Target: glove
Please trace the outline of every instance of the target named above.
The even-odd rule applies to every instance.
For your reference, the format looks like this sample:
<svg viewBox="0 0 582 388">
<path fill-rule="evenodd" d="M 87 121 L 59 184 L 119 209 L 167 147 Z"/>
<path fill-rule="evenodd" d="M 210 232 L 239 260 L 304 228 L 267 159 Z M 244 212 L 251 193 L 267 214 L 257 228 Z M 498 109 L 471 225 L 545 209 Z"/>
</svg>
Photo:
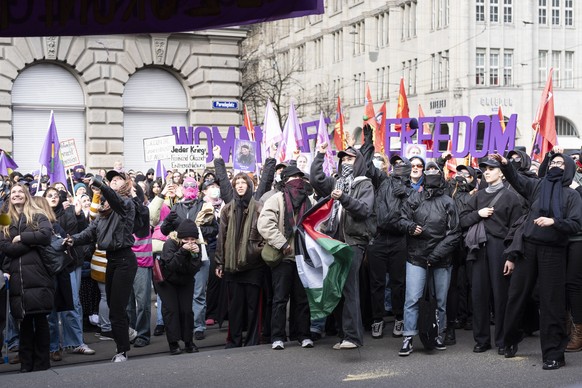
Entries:
<svg viewBox="0 0 582 388">
<path fill-rule="evenodd" d="M 400 184 L 395 184 L 393 187 L 393 195 L 399 198 L 405 196 L 406 192 L 404 185 Z"/>
<path fill-rule="evenodd" d="M 176 225 L 178 217 L 176 212 L 175 211 L 171 211 L 167 216 L 164 221 L 168 223 L 167 224 L 172 226 L 174 230 L 177 228 L 177 225 Z"/>
<path fill-rule="evenodd" d="M 363 128 L 364 134 L 364 138 L 366 143 L 372 143 L 373 135 L 371 126 L 369 124 L 365 124 Z"/>
</svg>

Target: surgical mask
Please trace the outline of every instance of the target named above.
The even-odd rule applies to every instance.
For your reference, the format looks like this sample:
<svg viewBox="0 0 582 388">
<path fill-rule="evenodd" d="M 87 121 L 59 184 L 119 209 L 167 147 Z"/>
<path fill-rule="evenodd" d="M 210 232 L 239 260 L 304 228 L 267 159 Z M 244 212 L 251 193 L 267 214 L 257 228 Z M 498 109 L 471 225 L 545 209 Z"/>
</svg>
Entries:
<svg viewBox="0 0 582 388">
<path fill-rule="evenodd" d="M 220 188 L 216 187 L 213 187 L 208 189 L 208 193 L 209 197 L 213 199 L 217 199 L 220 198 Z"/>
<path fill-rule="evenodd" d="M 374 159 L 372 162 L 373 162 L 374 166 L 378 169 L 382 169 L 382 166 L 383 162 L 379 160 Z"/>
</svg>

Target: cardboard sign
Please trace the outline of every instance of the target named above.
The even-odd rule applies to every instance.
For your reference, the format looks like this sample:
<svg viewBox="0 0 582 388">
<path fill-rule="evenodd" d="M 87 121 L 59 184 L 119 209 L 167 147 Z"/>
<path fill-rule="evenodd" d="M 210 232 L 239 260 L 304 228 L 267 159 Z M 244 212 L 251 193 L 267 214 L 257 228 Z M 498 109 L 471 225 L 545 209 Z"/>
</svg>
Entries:
<svg viewBox="0 0 582 388">
<path fill-rule="evenodd" d="M 195 144 L 197 145 L 173 145 L 171 151 L 171 168 L 180 170 L 191 169 L 200 170 L 206 168 L 206 147 L 201 145 Z"/>
<path fill-rule="evenodd" d="M 172 148 L 175 144 L 175 138 L 172 134 L 167 136 L 143 139 L 144 161 L 148 162 L 171 158 L 171 152 Z"/>
<path fill-rule="evenodd" d="M 69 139 L 60 142 L 60 152 L 62 161 L 65 168 L 73 167 L 73 166 L 81 164 L 76 147 L 74 139 Z"/>
</svg>

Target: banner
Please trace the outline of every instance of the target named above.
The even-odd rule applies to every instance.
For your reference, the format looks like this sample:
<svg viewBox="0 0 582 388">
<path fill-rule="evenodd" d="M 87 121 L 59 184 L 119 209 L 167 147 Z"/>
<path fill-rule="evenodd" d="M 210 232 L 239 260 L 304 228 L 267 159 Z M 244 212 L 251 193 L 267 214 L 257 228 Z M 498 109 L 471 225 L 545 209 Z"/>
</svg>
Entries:
<svg viewBox="0 0 582 388">
<path fill-rule="evenodd" d="M 195 145 L 176 145 L 171 148 L 171 168 L 181 170 L 190 169 L 201 170 L 206 167 L 206 147 L 197 144 Z"/>
<path fill-rule="evenodd" d="M 147 162 L 152 161 L 156 161 L 162 159 L 171 159 L 171 151 L 175 144 L 175 137 L 171 135 L 161 136 L 163 137 L 147 138 L 143 139 L 144 159 Z"/>
<path fill-rule="evenodd" d="M 60 142 L 60 149 L 61 157 L 63 161 L 65 168 L 73 167 L 73 166 L 81 164 L 79 158 L 78 153 L 74 139 L 68 139 Z"/>
<path fill-rule="evenodd" d="M 251 172 L 256 172 L 256 142 L 252 141 L 244 140 L 239 140 L 237 139 L 235 143 L 235 151 L 233 159 L 233 163 L 234 169 L 238 171 Z"/>
<path fill-rule="evenodd" d="M 299 17 L 314 14 L 320 14 L 324 12 L 323 0 L 234 0 L 230 1 L 218 0 L 103 0 L 99 1 L 85 0 L 74 1 L 70 0 L 34 1 L 0 1 L 0 36 L 7 37 L 48 36 L 71 36 L 117 34 L 162 33 L 190 31 L 263 22 L 286 18 Z"/>
</svg>

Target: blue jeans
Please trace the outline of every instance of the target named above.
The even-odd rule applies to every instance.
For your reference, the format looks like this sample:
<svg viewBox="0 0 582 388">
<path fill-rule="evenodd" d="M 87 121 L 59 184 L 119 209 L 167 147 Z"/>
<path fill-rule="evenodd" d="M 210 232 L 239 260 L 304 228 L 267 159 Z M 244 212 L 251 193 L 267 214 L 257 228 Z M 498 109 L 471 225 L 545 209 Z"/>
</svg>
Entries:
<svg viewBox="0 0 582 388">
<path fill-rule="evenodd" d="M 81 266 L 70 273 L 74 310 L 59 312 L 53 311 L 49 314 L 50 350 L 52 352 L 59 350 L 61 343 L 61 339 L 59 327 L 59 316 L 61 321 L 62 331 L 62 348 L 74 348 L 83 344 L 83 316 L 82 307 L 80 301 L 79 292 L 81 281 Z"/>
<path fill-rule="evenodd" d="M 324 317 L 319 319 L 311 320 L 310 331 L 312 333 L 322 334 L 325 333 L 325 326 L 327 318 L 328 317 Z"/>
<path fill-rule="evenodd" d="M 194 289 L 192 309 L 194 314 L 194 332 L 204 332 L 206 329 L 205 319 L 206 313 L 206 292 L 210 266 L 210 260 L 203 261 L 200 270 L 194 275 Z"/>
<path fill-rule="evenodd" d="M 101 296 L 99 304 L 99 325 L 101 332 L 111 332 L 111 323 L 109 319 L 109 308 L 107 302 L 105 283 L 98 282 L 98 286 L 100 291 Z"/>
<path fill-rule="evenodd" d="M 156 301 L 157 305 L 157 314 L 156 312 L 157 317 L 156 321 L 156 325 L 164 325 L 164 323 L 162 313 L 162 301 L 158 292 Z"/>
<path fill-rule="evenodd" d="M 427 271 L 425 268 L 411 264 L 406 262 L 406 286 L 404 310 L 404 327 L 403 336 L 413 336 L 418 334 L 417 325 L 419 309 L 418 303 L 423 294 L 426 281 L 426 275 Z M 443 333 L 446 328 L 446 303 L 452 268 L 452 267 L 446 268 L 433 268 L 435 291 L 437 302 L 439 333 Z"/>
<path fill-rule="evenodd" d="M 131 293 L 127 309 L 130 327 L 134 328 L 138 334 L 138 338 L 141 338 L 149 343 L 151 334 L 150 332 L 151 320 L 151 296 L 152 274 L 152 268 L 138 267 L 134 281 L 132 293 Z"/>
</svg>

